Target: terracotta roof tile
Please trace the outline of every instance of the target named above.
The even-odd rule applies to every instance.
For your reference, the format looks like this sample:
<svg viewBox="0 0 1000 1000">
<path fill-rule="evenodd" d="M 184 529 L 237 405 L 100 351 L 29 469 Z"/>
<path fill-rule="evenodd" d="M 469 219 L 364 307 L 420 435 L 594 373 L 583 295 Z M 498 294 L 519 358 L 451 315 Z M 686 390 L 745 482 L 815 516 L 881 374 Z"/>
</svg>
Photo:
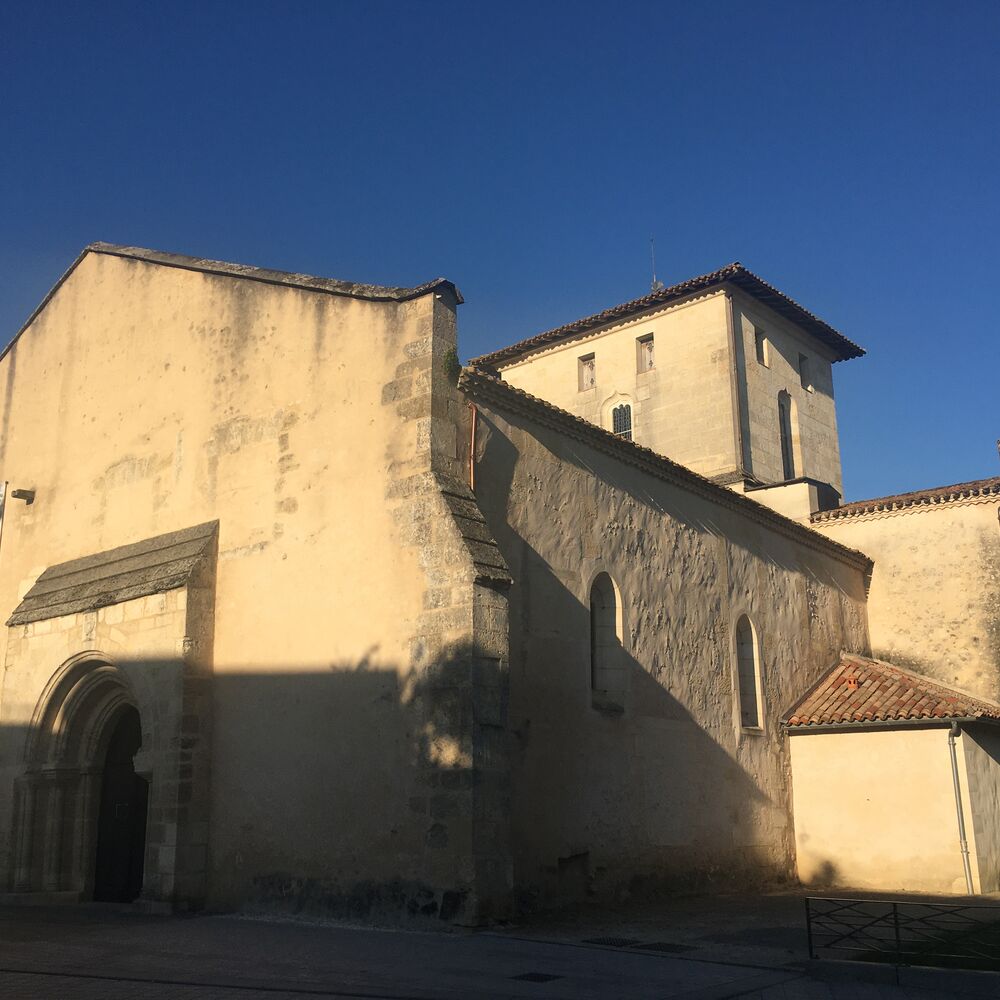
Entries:
<svg viewBox="0 0 1000 1000">
<path fill-rule="evenodd" d="M 823 726 L 903 721 L 965 719 L 1000 720 L 1000 705 L 959 690 L 885 662 L 853 654 L 843 654 L 839 663 L 812 688 L 784 717 L 783 723 L 792 730 Z M 857 682 L 855 687 L 850 686 L 852 677 Z"/>
<path fill-rule="evenodd" d="M 810 520 L 814 523 L 867 514 L 896 511 L 916 506 L 931 506 L 961 500 L 984 499 L 995 496 L 1000 498 L 1000 476 L 955 484 L 895 495 L 853 502 L 825 511 L 819 511 L 812 514 Z"/>
</svg>

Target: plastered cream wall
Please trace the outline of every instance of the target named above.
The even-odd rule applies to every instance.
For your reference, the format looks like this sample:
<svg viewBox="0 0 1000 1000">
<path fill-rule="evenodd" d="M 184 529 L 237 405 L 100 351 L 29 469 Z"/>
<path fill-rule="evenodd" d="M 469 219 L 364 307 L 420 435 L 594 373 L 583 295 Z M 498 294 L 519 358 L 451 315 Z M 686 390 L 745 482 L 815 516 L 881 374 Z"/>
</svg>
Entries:
<svg viewBox="0 0 1000 1000">
<path fill-rule="evenodd" d="M 796 477 L 808 477 L 831 485 L 842 495 L 842 477 L 834 398 L 832 354 L 825 346 L 738 290 L 733 290 L 734 326 L 738 336 L 738 363 L 745 374 L 740 380 L 746 430 L 744 441 L 746 469 L 754 477 L 765 484 L 784 480 L 778 414 L 778 393 L 787 392 L 793 401 L 793 439 Z M 799 369 L 799 354 L 808 358 L 812 390 L 802 387 Z M 755 335 L 759 329 L 766 339 L 765 365 L 756 360 Z"/>
<path fill-rule="evenodd" d="M 529 904 L 599 891 L 642 891 L 657 887 L 707 886 L 791 875 L 794 857 L 787 754 L 778 722 L 791 692 L 805 691 L 845 650 L 867 648 L 862 559 L 838 555 L 806 529 L 789 535 L 764 511 L 719 487 L 709 496 L 660 477 L 551 424 L 539 406 L 472 389 L 478 408 L 476 497 L 512 570 L 510 724 L 514 738 L 512 769 L 515 872 L 522 901 Z M 610 574 L 620 595 L 626 692 L 622 712 L 604 711 L 591 691 L 590 589 L 598 573 Z M 742 730 L 737 699 L 734 627 L 743 613 L 750 615 L 759 639 L 763 703 L 763 732 Z"/>
<path fill-rule="evenodd" d="M 503 377 L 518 387 L 607 429 L 612 429 L 611 411 L 623 401 L 633 407 L 633 440 L 712 478 L 741 479 L 746 476 L 765 484 L 784 480 L 778 414 L 778 393 L 786 391 L 793 401 L 793 445 L 796 477 L 809 477 L 831 485 L 842 495 L 842 480 L 832 378 L 832 351 L 738 289 L 724 288 L 532 354 L 503 368 Z M 637 339 L 653 335 L 656 364 L 652 371 L 638 371 Z M 596 361 L 596 387 L 580 390 L 579 359 L 592 353 Z M 757 329 L 766 337 L 765 365 L 758 362 L 754 345 Z M 799 370 L 799 354 L 809 358 L 810 388 L 803 387 Z"/>
<path fill-rule="evenodd" d="M 733 405 L 732 356 L 728 340 L 726 295 L 715 291 L 534 354 L 503 369 L 503 378 L 517 387 L 610 430 L 612 409 L 624 401 L 632 406 L 634 440 L 707 476 L 733 473 L 737 466 Z M 655 368 L 644 373 L 637 370 L 637 338 L 654 336 Z M 579 391 L 578 358 L 591 354 L 596 358 L 596 387 Z"/>
<path fill-rule="evenodd" d="M 816 529 L 833 539 L 866 552 L 875 562 L 868 599 L 873 655 L 990 699 L 1000 699 L 1000 505 L 995 497 L 910 506 L 899 510 L 837 517 L 815 523 Z"/>
<path fill-rule="evenodd" d="M 947 728 L 798 734 L 790 736 L 796 843 L 799 876 L 806 884 L 837 885 L 872 891 L 915 891 L 965 894 L 966 888 L 960 845 Z M 996 853 L 998 771 L 995 739 L 991 734 L 977 739 L 963 733 L 958 739 L 959 776 L 975 892 L 998 892 Z"/>
<path fill-rule="evenodd" d="M 455 346 L 455 296 L 446 288 L 404 302 L 378 302 L 89 252 L 0 362 L 0 472 L 14 486 L 37 490 L 34 504 L 8 503 L 0 559 L 0 608 L 5 619 L 44 567 L 216 518 L 219 522 L 212 662 L 211 778 L 207 905 L 219 908 L 254 905 L 365 915 L 380 912 L 473 919 L 485 899 L 509 894 L 509 864 L 496 829 L 481 843 L 474 814 L 502 783 L 472 779 L 503 767 L 502 753 L 485 760 L 471 703 L 475 694 L 469 657 L 487 650 L 474 675 L 487 693 L 505 684 L 506 605 L 502 594 L 477 586 L 471 554 L 442 495 L 441 483 L 465 474 L 466 408 L 444 376 L 446 352 Z M 7 733 L 23 733 L 29 708 L 59 665 L 56 653 L 25 676 L 4 675 L 0 720 Z M 0 837 L 9 856 L 11 786 L 0 789 Z"/>
</svg>

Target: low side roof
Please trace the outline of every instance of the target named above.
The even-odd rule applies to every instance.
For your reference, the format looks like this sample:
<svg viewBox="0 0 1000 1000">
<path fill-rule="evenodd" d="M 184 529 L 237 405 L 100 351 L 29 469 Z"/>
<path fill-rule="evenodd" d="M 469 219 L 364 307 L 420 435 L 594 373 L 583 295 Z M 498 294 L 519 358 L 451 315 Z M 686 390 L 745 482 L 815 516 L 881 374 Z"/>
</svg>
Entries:
<svg viewBox="0 0 1000 1000">
<path fill-rule="evenodd" d="M 790 731 L 803 731 L 812 728 L 900 722 L 947 722 L 953 720 L 1000 721 L 1000 704 L 985 700 L 886 662 L 853 654 L 843 654 L 840 662 L 811 689 L 782 719 Z"/>
<path fill-rule="evenodd" d="M 570 340 L 653 309 L 662 307 L 691 294 L 702 292 L 723 284 L 733 285 L 814 336 L 834 351 L 837 360 L 847 360 L 865 355 L 865 351 L 787 296 L 747 269 L 740 262 L 734 262 L 716 271 L 690 279 L 548 331 L 472 360 L 469 364 L 487 368 L 501 369 L 525 356 L 560 342 Z"/>
<path fill-rule="evenodd" d="M 6 623 L 10 627 L 86 611 L 185 586 L 212 544 L 218 527 L 217 520 L 48 567 L 39 577 Z"/>
<path fill-rule="evenodd" d="M 471 401 L 520 413 L 571 438 L 578 440 L 665 481 L 708 499 L 785 535 L 806 546 L 832 556 L 867 574 L 871 572 L 874 564 L 869 557 L 785 516 L 762 504 L 727 487 L 714 482 L 679 463 L 635 442 L 626 440 L 601 427 L 526 392 L 486 371 L 466 367 L 460 372 L 459 387 Z"/>
<path fill-rule="evenodd" d="M 53 296 L 88 254 L 96 253 L 141 261 L 148 263 L 228 277 L 245 279 L 372 301 L 407 301 L 443 288 L 449 290 L 459 303 L 464 302 L 461 293 L 452 282 L 444 278 L 438 278 L 412 288 L 366 284 L 276 270 L 249 265 L 212 260 L 136 247 L 123 246 L 102 242 L 94 242 L 85 247 L 31 314 L 0 354 L 0 359 L 44 308 Z"/>
<path fill-rule="evenodd" d="M 810 520 L 816 523 L 872 513 L 900 510 L 916 506 L 931 506 L 962 500 L 995 496 L 1000 500 L 1000 476 L 972 481 L 848 503 L 834 509 L 812 513 Z"/>
</svg>

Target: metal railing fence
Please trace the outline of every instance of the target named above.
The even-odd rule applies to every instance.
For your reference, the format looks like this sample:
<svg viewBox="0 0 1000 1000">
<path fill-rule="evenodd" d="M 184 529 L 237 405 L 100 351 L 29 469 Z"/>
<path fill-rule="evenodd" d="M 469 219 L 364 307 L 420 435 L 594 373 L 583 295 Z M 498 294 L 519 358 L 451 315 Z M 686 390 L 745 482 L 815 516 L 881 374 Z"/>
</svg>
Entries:
<svg viewBox="0 0 1000 1000">
<path fill-rule="evenodd" d="M 1000 906 L 862 899 L 807 897 L 805 901 L 807 935 L 810 958 L 837 958 L 888 963 L 899 966 L 920 965 L 960 968 L 1000 970 Z"/>
</svg>

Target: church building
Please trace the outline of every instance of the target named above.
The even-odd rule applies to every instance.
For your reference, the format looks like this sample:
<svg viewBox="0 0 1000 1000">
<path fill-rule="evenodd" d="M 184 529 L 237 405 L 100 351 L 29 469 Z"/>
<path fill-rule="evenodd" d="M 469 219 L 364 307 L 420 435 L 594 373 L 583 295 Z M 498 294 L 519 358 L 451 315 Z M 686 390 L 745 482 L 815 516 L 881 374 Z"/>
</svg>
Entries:
<svg viewBox="0 0 1000 1000">
<path fill-rule="evenodd" d="M 458 288 L 444 278 L 413 288 L 374 286 L 100 243 L 81 253 L 0 356 L 0 613 L 0 891 L 20 900 L 119 900 L 154 909 L 256 910 L 471 924 L 582 898 L 807 880 L 896 888 L 981 892 L 1000 890 L 1000 758 L 993 735 L 1000 720 L 1000 478 L 844 505 L 833 383 L 834 363 L 862 357 L 863 349 L 737 263 L 458 365 Z M 893 864 L 855 867 L 837 823 L 833 759 L 876 745 L 904 760 L 900 739 L 923 761 L 957 762 L 935 778 L 927 814 L 869 815 L 862 784 L 853 783 L 855 830 L 873 822 Z M 922 826 L 938 823 L 941 796 L 968 826 L 925 839 Z"/>
</svg>

